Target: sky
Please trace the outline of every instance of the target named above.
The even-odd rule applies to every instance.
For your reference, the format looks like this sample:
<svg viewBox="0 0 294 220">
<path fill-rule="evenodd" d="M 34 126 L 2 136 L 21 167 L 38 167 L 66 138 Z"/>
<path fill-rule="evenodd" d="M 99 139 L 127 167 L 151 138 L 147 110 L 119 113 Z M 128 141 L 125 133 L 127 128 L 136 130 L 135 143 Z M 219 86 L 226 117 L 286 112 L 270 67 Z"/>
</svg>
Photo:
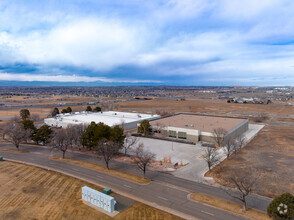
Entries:
<svg viewBox="0 0 294 220">
<path fill-rule="evenodd" d="M 266 86 L 279 85 L 294 86 L 294 0 L 144 0 L 22 0 L 0 0 L 0 85 L 112 85 L 185 85 L 196 86 L 255 85 Z"/>
</svg>

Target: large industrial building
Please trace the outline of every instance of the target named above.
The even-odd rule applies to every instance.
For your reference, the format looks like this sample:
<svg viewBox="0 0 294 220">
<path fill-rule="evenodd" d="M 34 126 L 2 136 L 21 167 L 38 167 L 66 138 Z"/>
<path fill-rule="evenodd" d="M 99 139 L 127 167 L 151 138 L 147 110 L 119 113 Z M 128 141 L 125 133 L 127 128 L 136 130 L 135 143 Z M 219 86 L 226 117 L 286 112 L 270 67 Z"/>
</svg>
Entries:
<svg viewBox="0 0 294 220">
<path fill-rule="evenodd" d="M 196 143 L 200 141 L 209 142 L 214 142 L 214 129 L 222 128 L 226 131 L 225 138 L 230 136 L 234 138 L 241 135 L 248 130 L 248 118 L 238 118 L 217 116 L 203 115 L 184 113 L 180 113 L 175 115 L 162 118 L 160 119 L 150 121 L 151 129 L 155 132 L 165 132 L 168 137 L 179 139 L 184 139 L 191 142 Z"/>
<path fill-rule="evenodd" d="M 145 114 L 137 113 L 119 112 L 115 111 L 89 112 L 76 112 L 72 113 L 58 114 L 56 117 L 44 119 L 45 124 L 54 127 L 60 127 L 65 128 L 71 125 L 84 124 L 88 125 L 92 122 L 98 123 L 101 122 L 109 126 L 122 125 L 123 123 L 124 129 L 129 129 L 136 128 L 137 124 L 138 123 L 145 119 L 150 120 L 158 119 L 161 117 L 158 115 Z"/>
</svg>

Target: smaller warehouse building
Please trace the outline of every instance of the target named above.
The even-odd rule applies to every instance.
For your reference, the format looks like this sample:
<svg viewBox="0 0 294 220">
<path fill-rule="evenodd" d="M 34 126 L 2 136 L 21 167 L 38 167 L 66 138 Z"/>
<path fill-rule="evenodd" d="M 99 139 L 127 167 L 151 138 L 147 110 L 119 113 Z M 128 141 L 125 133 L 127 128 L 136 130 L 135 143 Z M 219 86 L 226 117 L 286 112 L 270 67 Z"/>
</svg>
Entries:
<svg viewBox="0 0 294 220">
<path fill-rule="evenodd" d="M 153 120 L 150 122 L 151 130 L 155 133 L 165 133 L 169 137 L 173 138 L 182 139 L 196 143 L 200 141 L 209 142 L 214 142 L 214 130 L 220 128 L 224 129 L 226 131 L 225 138 L 230 136 L 234 138 L 241 135 L 248 130 L 248 124 L 249 120 L 246 118 L 238 118 L 217 116 L 205 115 L 192 114 L 186 113 L 181 113 L 163 118 L 157 120 Z"/>
<path fill-rule="evenodd" d="M 58 114 L 56 117 L 44 119 L 44 123 L 48 125 L 48 126 L 65 128 L 71 125 L 83 124 L 88 125 L 92 122 L 98 123 L 101 122 L 111 127 L 118 125 L 123 125 L 124 129 L 131 129 L 136 128 L 137 124 L 143 120 L 159 119 L 161 117 L 158 115 L 136 113 L 123 112 L 111 111 L 91 112 L 87 112 L 76 112 L 72 113 Z"/>
</svg>

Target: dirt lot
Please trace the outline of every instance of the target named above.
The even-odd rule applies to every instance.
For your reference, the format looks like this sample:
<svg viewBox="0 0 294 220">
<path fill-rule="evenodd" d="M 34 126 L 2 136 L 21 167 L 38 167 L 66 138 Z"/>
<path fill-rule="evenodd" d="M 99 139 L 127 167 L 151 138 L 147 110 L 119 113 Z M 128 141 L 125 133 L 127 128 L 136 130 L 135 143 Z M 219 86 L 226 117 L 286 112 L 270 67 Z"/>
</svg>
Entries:
<svg viewBox="0 0 294 220">
<path fill-rule="evenodd" d="M 214 177 L 221 184 L 227 185 L 223 180 L 224 176 L 229 174 L 232 170 L 245 169 L 249 169 L 253 176 L 258 176 L 258 184 L 255 193 L 271 197 L 286 192 L 290 192 L 294 194 L 294 116 L 294 106 L 286 106 L 284 103 L 264 105 L 252 104 L 233 104 L 211 100 L 198 100 L 191 101 L 154 100 L 135 103 L 120 103 L 120 109 L 124 110 L 148 112 L 155 112 L 163 109 L 167 112 L 190 112 L 221 115 L 247 117 L 251 119 L 257 114 L 261 112 L 267 113 L 268 119 L 262 123 L 267 126 L 238 154 L 231 156 L 230 160 L 226 160 L 220 165 L 207 175 Z"/>
<path fill-rule="evenodd" d="M 4 161 L 0 163 L 0 219 L 88 219 L 111 219 L 108 216 L 82 203 L 81 196 L 81 187 L 87 185 L 100 191 L 101 188 L 61 174 L 31 166 Z M 117 215 L 114 219 L 181 219 L 170 214 L 137 202 L 134 205 Z"/>
<path fill-rule="evenodd" d="M 293 131 L 294 127 L 278 126 L 273 125 L 271 126 L 268 125 L 237 155 L 232 155 L 230 159 L 225 161 L 214 169 L 209 175 L 215 177 L 216 181 L 224 185 L 229 185 L 223 181 L 224 176 L 227 176 L 231 174 L 233 170 L 239 170 L 246 169 L 250 171 L 253 177 L 257 177 L 257 186 L 256 193 L 270 197 L 272 197 L 280 194 L 286 192 L 294 193 L 294 137 Z"/>
</svg>

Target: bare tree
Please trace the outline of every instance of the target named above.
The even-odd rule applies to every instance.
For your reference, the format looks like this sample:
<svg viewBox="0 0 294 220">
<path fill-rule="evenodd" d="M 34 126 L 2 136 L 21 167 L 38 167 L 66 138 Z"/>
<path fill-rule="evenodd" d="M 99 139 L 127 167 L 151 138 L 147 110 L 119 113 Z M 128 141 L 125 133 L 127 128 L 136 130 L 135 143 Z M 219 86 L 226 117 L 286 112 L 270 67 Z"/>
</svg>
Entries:
<svg viewBox="0 0 294 220">
<path fill-rule="evenodd" d="M 50 144 L 53 148 L 59 149 L 58 150 L 62 151 L 62 156 L 63 160 L 65 158 L 65 154 L 67 150 L 69 145 L 70 145 L 68 135 L 67 137 L 67 133 L 65 129 L 59 129 L 55 131 L 55 133 L 52 138 Z"/>
<path fill-rule="evenodd" d="M 75 127 L 76 131 L 75 131 L 77 135 L 77 138 L 75 139 L 76 143 L 75 143 L 79 149 L 81 148 L 82 144 L 82 140 L 81 138 L 88 126 L 85 124 L 77 124 L 79 125 L 75 125 Z"/>
<path fill-rule="evenodd" d="M 243 135 L 239 135 L 241 136 L 236 137 L 235 142 L 234 151 L 235 155 L 239 149 L 240 150 L 244 145 L 246 141 L 246 139 Z"/>
<path fill-rule="evenodd" d="M 127 133 L 126 138 L 125 138 L 123 146 L 124 154 L 126 156 L 128 151 L 138 142 L 138 140 L 135 136 L 131 136 L 131 134 L 129 133 Z"/>
<path fill-rule="evenodd" d="M 258 113 L 255 117 L 254 115 L 253 121 L 256 122 L 262 122 L 268 119 L 269 116 L 267 116 L 269 115 L 263 112 L 260 112 L 262 113 Z"/>
<path fill-rule="evenodd" d="M 6 131 L 6 133 L 8 137 L 8 141 L 15 145 L 18 151 L 19 149 L 20 143 L 25 142 L 28 138 L 30 136 L 30 132 L 29 130 L 25 130 L 22 124 L 18 121 L 13 120 L 8 123 L 10 124 L 7 124 L 7 129 L 10 129 Z"/>
<path fill-rule="evenodd" d="M 16 117 L 12 118 L 7 122 L 3 124 L 2 125 L 2 139 L 5 140 L 5 136 L 9 133 L 12 128 L 13 130 L 13 128 L 15 124 L 20 122 L 20 118 L 19 117 Z"/>
<path fill-rule="evenodd" d="M 229 157 L 233 152 L 236 147 L 236 143 L 234 139 L 231 137 L 227 137 L 225 140 L 223 145 L 225 146 L 223 148 L 227 158 L 229 158 Z"/>
<path fill-rule="evenodd" d="M 112 141 L 107 141 L 106 139 L 102 139 L 104 140 L 99 141 L 98 146 L 97 144 L 96 150 L 98 154 L 102 155 L 106 165 L 106 166 L 109 171 L 109 163 L 110 161 L 113 157 L 115 155 L 118 153 L 120 146 L 119 144 Z"/>
<path fill-rule="evenodd" d="M 156 129 L 158 133 L 159 133 L 161 137 L 167 137 L 168 135 L 167 128 L 166 130 L 165 126 L 158 122 L 157 122 L 155 126 L 156 126 Z"/>
<path fill-rule="evenodd" d="M 231 176 L 227 178 L 227 181 L 234 185 L 236 192 L 233 192 L 229 190 L 226 190 L 227 193 L 232 197 L 237 199 L 242 202 L 243 206 L 243 212 L 246 212 L 247 210 L 247 196 L 253 191 L 257 181 L 257 178 L 253 178 L 249 172 L 240 171 L 236 172 L 236 170 Z"/>
<path fill-rule="evenodd" d="M 78 133 L 76 125 L 71 125 L 64 129 L 65 133 L 66 131 L 67 141 L 68 143 L 71 148 L 73 148 L 74 144 L 77 143 L 79 136 L 78 138 Z"/>
<path fill-rule="evenodd" d="M 218 155 L 217 151 L 215 151 L 215 148 L 209 147 L 207 147 L 205 151 L 206 157 L 204 158 L 207 163 L 209 171 L 210 171 L 212 167 L 220 161 L 220 159 Z"/>
<path fill-rule="evenodd" d="M 217 128 L 213 130 L 213 137 L 218 147 L 222 147 L 223 145 L 223 143 L 225 138 L 226 130 L 223 128 Z"/>
<path fill-rule="evenodd" d="M 152 152 L 146 151 L 144 149 L 144 144 L 142 143 L 140 143 L 138 147 L 135 150 L 134 160 L 137 165 L 139 169 L 143 171 L 143 176 L 145 179 L 145 175 L 146 173 L 147 167 L 152 161 L 155 157 L 155 154 L 151 153 Z"/>
</svg>

